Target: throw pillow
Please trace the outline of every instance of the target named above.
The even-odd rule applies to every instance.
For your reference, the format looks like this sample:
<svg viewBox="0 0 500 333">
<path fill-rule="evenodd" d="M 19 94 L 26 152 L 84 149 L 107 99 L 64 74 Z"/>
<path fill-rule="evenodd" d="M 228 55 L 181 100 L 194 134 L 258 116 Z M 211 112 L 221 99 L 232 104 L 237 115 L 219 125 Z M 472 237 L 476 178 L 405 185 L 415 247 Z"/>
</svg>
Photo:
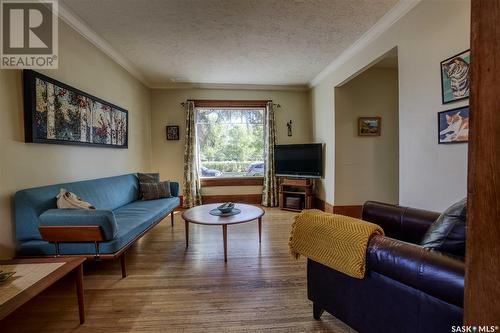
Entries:
<svg viewBox="0 0 500 333">
<path fill-rule="evenodd" d="M 57 208 L 62 209 L 95 209 L 95 207 L 88 202 L 84 201 L 75 194 L 71 192 L 64 190 L 66 189 L 61 188 L 59 193 L 56 198 L 57 198 Z"/>
<path fill-rule="evenodd" d="M 158 173 L 138 173 L 139 184 L 140 183 L 159 183 L 160 181 L 160 174 Z"/>
<path fill-rule="evenodd" d="M 141 188 L 142 194 L 142 199 L 145 200 L 152 200 L 171 197 L 170 188 L 170 182 L 168 181 L 162 181 L 164 182 L 152 183 L 146 183 L 142 184 Z"/>
<path fill-rule="evenodd" d="M 426 233 L 421 243 L 423 247 L 459 256 L 465 256 L 466 219 L 466 199 L 464 199 L 447 208 L 430 227 Z"/>
<path fill-rule="evenodd" d="M 139 173 L 137 174 L 139 181 L 139 198 L 142 199 L 143 197 L 143 189 L 142 191 L 143 184 L 150 183 L 159 183 L 160 181 L 160 174 L 158 173 Z"/>
</svg>

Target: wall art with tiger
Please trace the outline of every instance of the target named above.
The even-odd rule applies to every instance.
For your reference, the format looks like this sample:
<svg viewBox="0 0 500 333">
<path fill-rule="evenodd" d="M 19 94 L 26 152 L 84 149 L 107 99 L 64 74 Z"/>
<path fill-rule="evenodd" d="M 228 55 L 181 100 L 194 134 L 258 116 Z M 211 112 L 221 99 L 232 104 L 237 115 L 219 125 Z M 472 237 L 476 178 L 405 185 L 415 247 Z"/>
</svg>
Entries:
<svg viewBox="0 0 500 333">
<path fill-rule="evenodd" d="M 469 97 L 470 83 L 470 49 L 459 54 L 449 58 L 441 62 L 441 74 L 442 100 L 443 104 L 465 99 Z"/>
</svg>

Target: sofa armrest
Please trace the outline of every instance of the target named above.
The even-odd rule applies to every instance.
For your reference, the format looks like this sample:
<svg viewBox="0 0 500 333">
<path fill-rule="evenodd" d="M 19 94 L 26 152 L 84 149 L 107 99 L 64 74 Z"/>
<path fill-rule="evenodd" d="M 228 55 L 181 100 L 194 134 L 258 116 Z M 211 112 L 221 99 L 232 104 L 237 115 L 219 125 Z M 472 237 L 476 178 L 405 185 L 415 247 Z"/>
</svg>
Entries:
<svg viewBox="0 0 500 333">
<path fill-rule="evenodd" d="M 39 227 L 56 227 L 97 226 L 101 228 L 104 240 L 111 240 L 115 238 L 118 230 L 117 224 L 113 212 L 108 210 L 66 209 L 49 209 L 39 216 Z"/>
<path fill-rule="evenodd" d="M 420 243 L 425 233 L 432 223 L 439 217 L 439 213 L 418 209 L 383 203 L 372 201 L 367 201 L 363 206 L 362 219 L 379 225 L 383 228 L 386 236 L 415 244 Z"/>
<path fill-rule="evenodd" d="M 177 182 L 170 181 L 170 188 L 171 196 L 176 197 L 180 196 L 179 195 L 179 183 Z"/>
<path fill-rule="evenodd" d="M 366 259 L 367 271 L 373 271 L 388 277 L 401 283 L 407 285 L 452 304 L 463 307 L 464 285 L 464 262 L 459 259 L 437 252 L 431 251 L 420 246 L 396 240 L 388 237 L 379 236 L 375 236 L 369 241 Z"/>
</svg>

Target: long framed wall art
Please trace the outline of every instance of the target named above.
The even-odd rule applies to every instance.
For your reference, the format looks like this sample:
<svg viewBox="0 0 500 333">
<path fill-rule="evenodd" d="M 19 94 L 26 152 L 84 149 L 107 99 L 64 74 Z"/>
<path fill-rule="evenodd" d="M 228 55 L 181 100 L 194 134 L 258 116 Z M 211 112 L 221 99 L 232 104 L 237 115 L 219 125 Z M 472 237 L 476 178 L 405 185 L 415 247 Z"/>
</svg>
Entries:
<svg viewBox="0 0 500 333">
<path fill-rule="evenodd" d="M 128 136 L 129 124 L 128 111 L 122 108 L 37 72 L 30 70 L 23 70 L 24 98 L 25 141 L 31 143 L 62 144 L 117 148 L 128 148 Z"/>
</svg>

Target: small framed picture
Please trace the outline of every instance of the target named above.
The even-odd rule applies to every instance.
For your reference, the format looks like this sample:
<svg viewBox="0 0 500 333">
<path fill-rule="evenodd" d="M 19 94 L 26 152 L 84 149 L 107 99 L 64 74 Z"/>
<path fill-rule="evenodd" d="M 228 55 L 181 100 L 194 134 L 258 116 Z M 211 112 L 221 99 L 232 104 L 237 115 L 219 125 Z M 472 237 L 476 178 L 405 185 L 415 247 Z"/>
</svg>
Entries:
<svg viewBox="0 0 500 333">
<path fill-rule="evenodd" d="M 470 75 L 470 49 L 461 53 L 451 57 L 441 62 L 440 66 L 441 70 L 442 103 L 445 104 L 468 98 L 469 97 Z"/>
<path fill-rule="evenodd" d="M 380 136 L 381 134 L 381 117 L 359 117 L 358 120 L 358 136 Z"/>
<path fill-rule="evenodd" d="M 448 110 L 444 111 L 438 113 L 438 143 L 443 144 L 464 143 L 468 142 L 469 126 L 469 106 L 462 107 Z"/>
<path fill-rule="evenodd" d="M 179 126 L 175 125 L 169 125 L 167 126 L 166 127 L 166 134 L 167 140 L 179 140 Z"/>
</svg>

